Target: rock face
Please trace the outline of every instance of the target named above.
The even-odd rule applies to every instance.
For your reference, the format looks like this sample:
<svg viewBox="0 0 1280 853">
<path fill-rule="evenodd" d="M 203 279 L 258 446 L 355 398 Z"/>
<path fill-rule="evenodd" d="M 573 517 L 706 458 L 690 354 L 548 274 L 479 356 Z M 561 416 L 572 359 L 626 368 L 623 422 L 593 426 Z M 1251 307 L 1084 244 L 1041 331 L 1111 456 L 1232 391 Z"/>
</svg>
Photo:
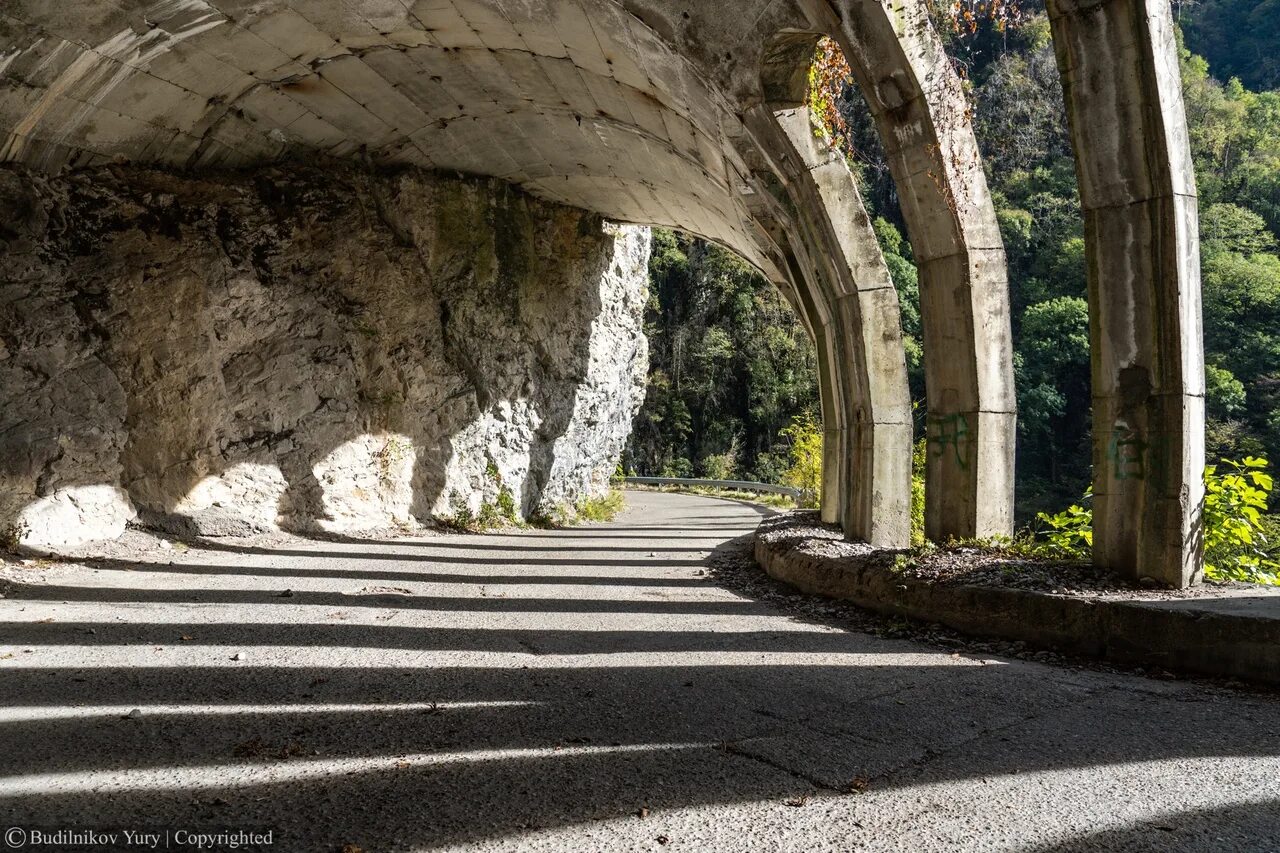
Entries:
<svg viewBox="0 0 1280 853">
<path fill-rule="evenodd" d="M 648 354 L 640 319 L 647 293 L 648 231 L 608 224 L 592 214 L 539 201 L 497 181 L 447 178 L 414 170 L 382 175 L 336 166 L 195 177 L 118 167 L 48 179 L 9 167 L 0 174 L 0 386 L 0 529 L 27 546 L 50 547 L 117 535 L 134 516 L 166 528 L 217 536 L 283 528 L 358 531 L 480 511 L 485 502 L 527 517 L 577 502 L 606 488 L 642 396 Z"/>
</svg>

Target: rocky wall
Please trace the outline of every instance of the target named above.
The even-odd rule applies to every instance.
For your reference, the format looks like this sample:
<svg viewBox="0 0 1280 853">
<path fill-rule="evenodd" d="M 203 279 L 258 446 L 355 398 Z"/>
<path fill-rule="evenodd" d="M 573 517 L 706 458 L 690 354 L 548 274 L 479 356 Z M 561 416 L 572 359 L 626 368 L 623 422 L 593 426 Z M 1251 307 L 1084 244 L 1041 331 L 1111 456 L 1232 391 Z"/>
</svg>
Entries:
<svg viewBox="0 0 1280 853">
<path fill-rule="evenodd" d="M 647 293 L 648 230 L 607 224 L 594 214 L 542 202 L 498 181 L 464 179 L 411 170 L 388 174 L 336 166 L 263 168 L 251 174 L 182 175 L 122 166 L 44 178 L 13 167 L 0 169 L 0 414 L 0 529 L 27 546 L 53 547 L 118 535 L 132 519 L 180 532 L 231 536 L 276 528 L 354 532 L 477 513 L 483 504 L 508 503 L 525 517 L 576 503 L 606 488 L 642 395 L 648 353 L 640 320 Z"/>
</svg>

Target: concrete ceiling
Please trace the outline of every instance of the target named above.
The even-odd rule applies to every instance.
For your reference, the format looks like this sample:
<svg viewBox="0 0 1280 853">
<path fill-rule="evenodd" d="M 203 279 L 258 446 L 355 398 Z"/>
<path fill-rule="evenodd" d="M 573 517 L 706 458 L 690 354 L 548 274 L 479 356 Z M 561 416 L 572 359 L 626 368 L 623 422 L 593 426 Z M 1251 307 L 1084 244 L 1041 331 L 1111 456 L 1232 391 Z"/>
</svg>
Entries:
<svg viewBox="0 0 1280 853">
<path fill-rule="evenodd" d="M 739 151 L 742 100 L 758 99 L 760 54 L 769 34 L 804 21 L 788 2 L 697 3 L 689 11 L 664 1 L 619 3 L 608 0 L 176 0 L 140 3 L 128 0 L 16 0 L 0 8 L 0 159 L 47 170 L 122 161 L 195 168 L 244 168 L 309 151 L 385 164 L 406 164 L 500 177 L 544 198 L 592 210 L 618 220 L 679 227 L 729 245 L 765 267 L 745 197 L 753 193 L 750 171 Z"/>
</svg>

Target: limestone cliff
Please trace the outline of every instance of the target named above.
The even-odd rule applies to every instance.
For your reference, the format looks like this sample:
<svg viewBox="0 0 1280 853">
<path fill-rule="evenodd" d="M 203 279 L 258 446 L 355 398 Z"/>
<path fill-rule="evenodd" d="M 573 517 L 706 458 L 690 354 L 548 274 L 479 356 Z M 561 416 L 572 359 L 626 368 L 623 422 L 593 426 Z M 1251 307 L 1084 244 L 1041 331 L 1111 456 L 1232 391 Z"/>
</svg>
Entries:
<svg viewBox="0 0 1280 853">
<path fill-rule="evenodd" d="M 120 167 L 47 178 L 10 168 L 0 174 L 0 392 L 0 524 L 31 546 L 51 546 L 116 535 L 130 519 L 217 536 L 281 527 L 355 531 L 474 511 L 505 489 L 523 516 L 570 504 L 605 488 L 641 398 L 648 351 L 641 329 L 649 246 L 646 229 L 611 225 L 591 214 L 539 201 L 498 181 L 452 178 L 416 171 L 380 174 L 337 166 L 191 176 Z"/>
</svg>

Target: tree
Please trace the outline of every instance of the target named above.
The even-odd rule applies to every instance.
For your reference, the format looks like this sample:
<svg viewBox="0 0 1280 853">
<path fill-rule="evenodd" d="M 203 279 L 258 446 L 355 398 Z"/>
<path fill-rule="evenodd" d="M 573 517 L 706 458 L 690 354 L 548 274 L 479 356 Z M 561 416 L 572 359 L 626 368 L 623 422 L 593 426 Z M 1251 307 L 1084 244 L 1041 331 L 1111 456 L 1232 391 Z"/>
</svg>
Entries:
<svg viewBox="0 0 1280 853">
<path fill-rule="evenodd" d="M 640 473 L 692 476 L 694 472 L 719 479 L 733 475 L 777 482 L 789 442 L 779 433 L 799 413 L 817 409 L 815 356 L 805 329 L 776 288 L 747 263 L 715 245 L 671 231 L 656 229 L 650 269 L 651 291 L 645 326 L 650 342 L 649 390 L 625 452 L 625 466 Z"/>
</svg>

